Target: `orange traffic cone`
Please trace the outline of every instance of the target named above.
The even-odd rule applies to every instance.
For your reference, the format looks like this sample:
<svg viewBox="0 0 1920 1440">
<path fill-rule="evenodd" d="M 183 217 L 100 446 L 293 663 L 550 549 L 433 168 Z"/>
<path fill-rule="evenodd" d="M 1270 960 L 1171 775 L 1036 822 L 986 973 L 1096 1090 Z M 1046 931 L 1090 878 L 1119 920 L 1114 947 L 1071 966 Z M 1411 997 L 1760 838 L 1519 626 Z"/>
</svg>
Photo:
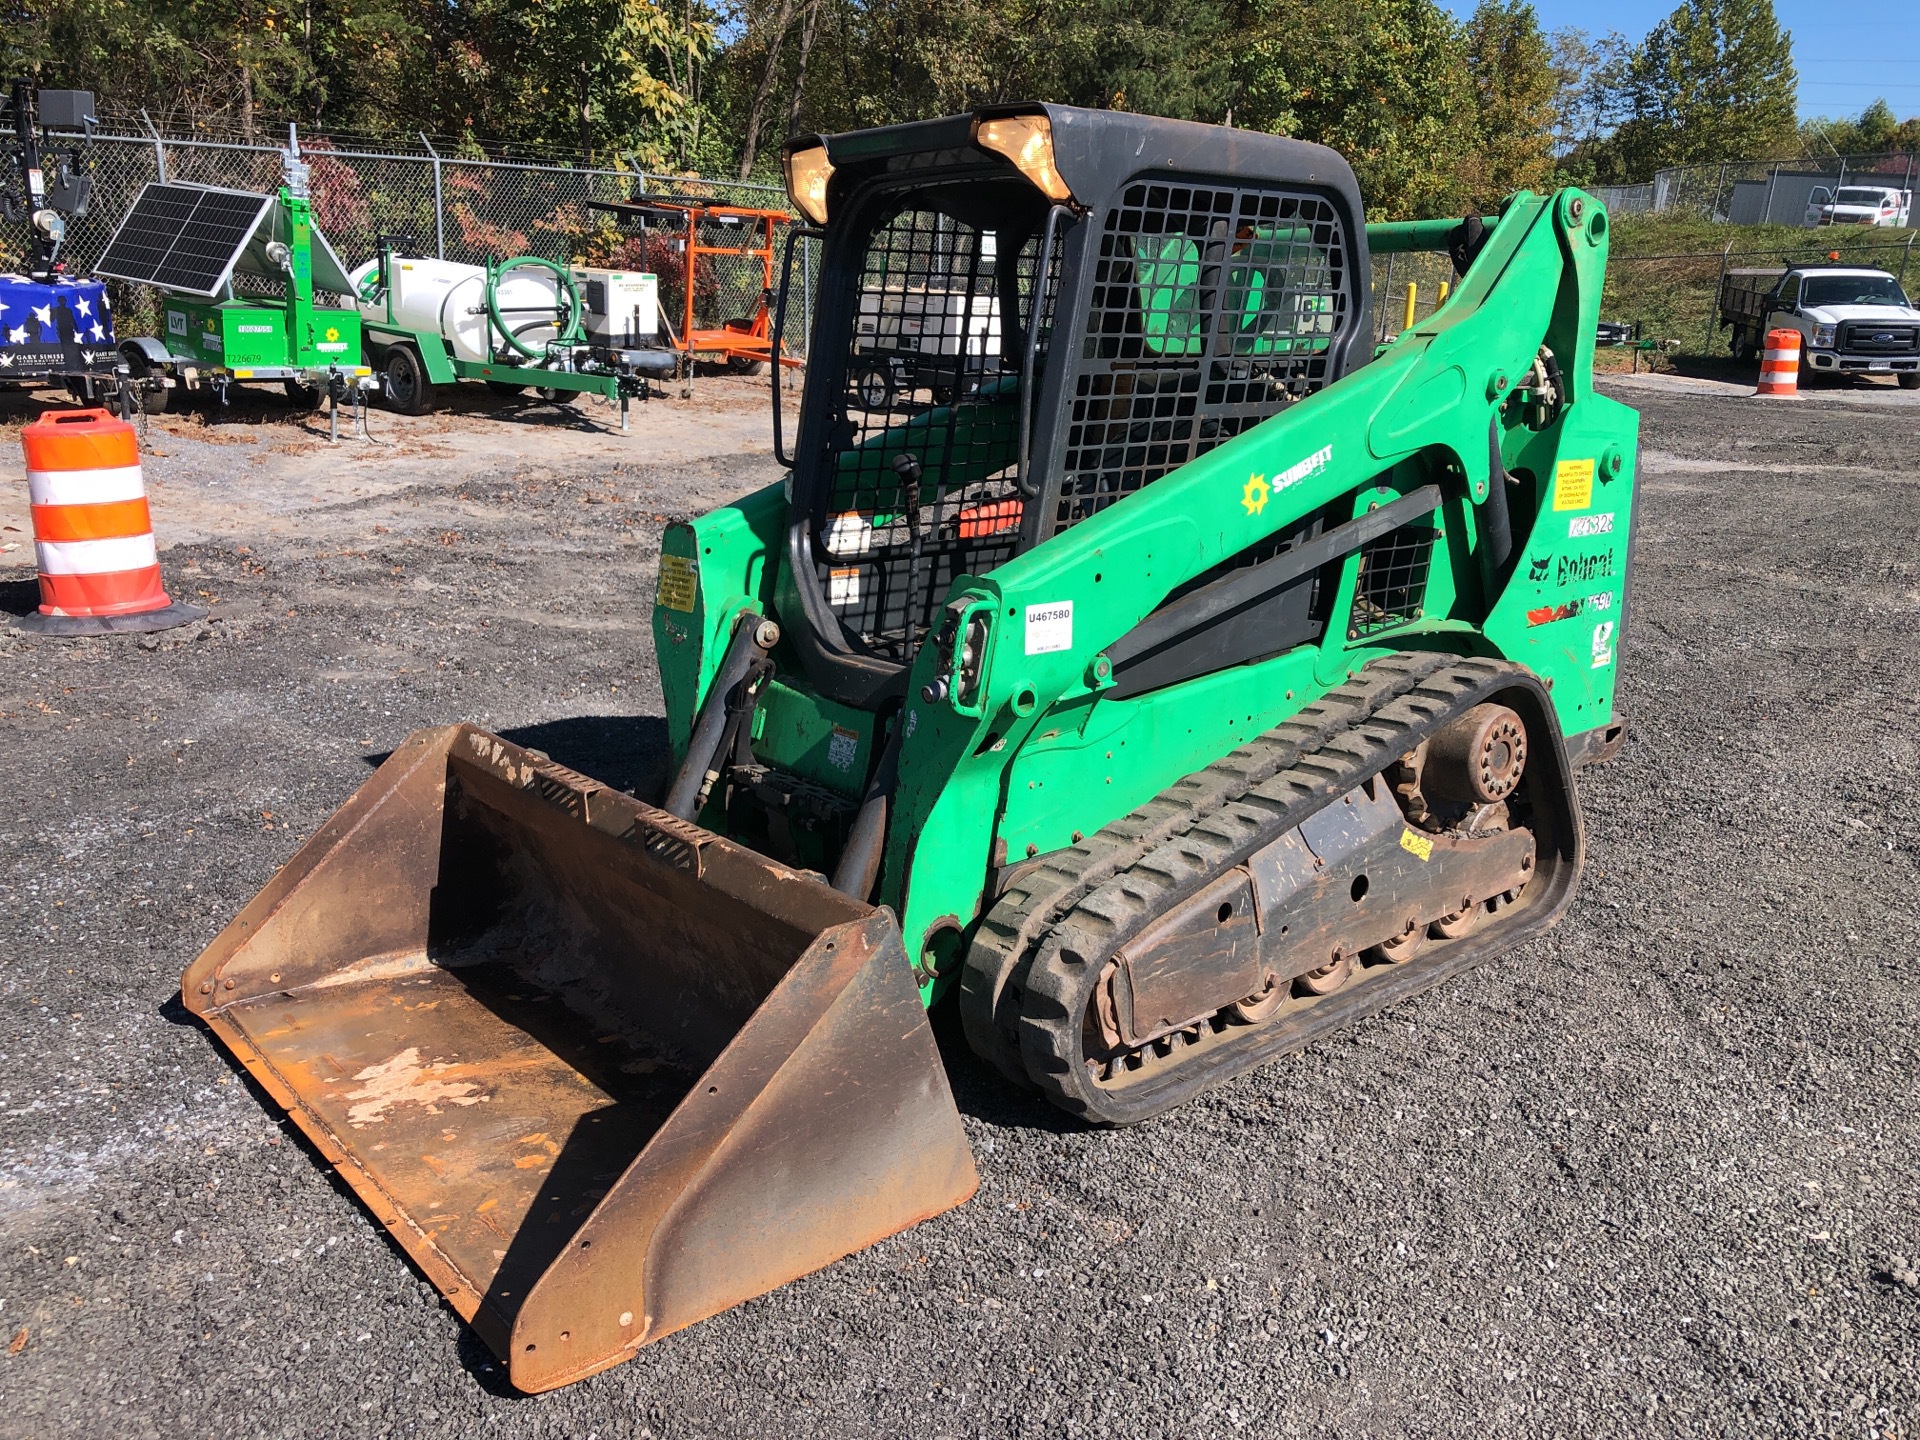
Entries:
<svg viewBox="0 0 1920 1440">
<path fill-rule="evenodd" d="M 204 617 L 204 608 L 172 602 L 163 587 L 133 427 L 102 408 L 51 413 L 23 429 L 42 604 L 36 613 L 14 622 L 22 629 L 55 637 L 162 630 Z"/>
</svg>

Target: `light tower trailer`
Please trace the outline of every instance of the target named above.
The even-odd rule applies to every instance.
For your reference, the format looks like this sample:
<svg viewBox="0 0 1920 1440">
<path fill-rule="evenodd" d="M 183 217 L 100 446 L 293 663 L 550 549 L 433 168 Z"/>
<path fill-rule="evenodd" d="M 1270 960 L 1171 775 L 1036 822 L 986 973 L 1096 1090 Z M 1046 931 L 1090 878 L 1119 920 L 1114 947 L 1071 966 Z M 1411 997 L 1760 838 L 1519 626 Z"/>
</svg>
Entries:
<svg viewBox="0 0 1920 1440">
<path fill-rule="evenodd" d="M 22 273 L 0 274 L 0 389 L 45 384 L 63 385 L 75 399 L 92 405 L 113 397 L 125 402 L 129 379 L 115 347 L 110 302 L 104 284 L 68 273 L 60 257 L 69 225 L 87 215 L 93 188 L 80 147 L 53 132 L 89 133 L 94 123 L 92 94 L 84 91 L 42 90 L 36 95 L 26 80 L 15 80 L 0 97 L 0 218 L 26 232 Z"/>
<path fill-rule="evenodd" d="M 283 155 L 286 179 L 274 195 L 173 182 L 148 183 L 95 268 L 100 275 L 152 285 L 160 292 L 161 335 L 126 338 L 119 347 L 136 381 L 149 380 L 143 403 L 150 414 L 163 411 L 171 398 L 210 393 L 224 404 L 233 383 L 279 383 L 294 403 L 311 409 L 327 399 L 333 406 L 371 384 L 371 370 L 362 363 L 360 317 L 355 309 L 317 303 L 318 293 L 351 294 L 347 272 L 314 222 L 308 190 L 308 168 L 300 159 L 295 135 Z M 256 282 L 246 294 L 235 283 L 243 276 Z"/>
</svg>

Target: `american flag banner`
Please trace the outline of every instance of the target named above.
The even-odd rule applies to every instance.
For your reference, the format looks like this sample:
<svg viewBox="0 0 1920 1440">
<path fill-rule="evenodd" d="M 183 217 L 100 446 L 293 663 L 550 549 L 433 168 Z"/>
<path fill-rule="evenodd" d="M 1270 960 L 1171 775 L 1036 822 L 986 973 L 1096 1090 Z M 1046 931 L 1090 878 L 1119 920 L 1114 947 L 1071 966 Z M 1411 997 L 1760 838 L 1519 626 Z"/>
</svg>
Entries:
<svg viewBox="0 0 1920 1440">
<path fill-rule="evenodd" d="M 111 309 L 104 283 L 58 276 L 45 283 L 17 274 L 0 274 L 0 382 L 111 369 L 117 359 Z"/>
</svg>

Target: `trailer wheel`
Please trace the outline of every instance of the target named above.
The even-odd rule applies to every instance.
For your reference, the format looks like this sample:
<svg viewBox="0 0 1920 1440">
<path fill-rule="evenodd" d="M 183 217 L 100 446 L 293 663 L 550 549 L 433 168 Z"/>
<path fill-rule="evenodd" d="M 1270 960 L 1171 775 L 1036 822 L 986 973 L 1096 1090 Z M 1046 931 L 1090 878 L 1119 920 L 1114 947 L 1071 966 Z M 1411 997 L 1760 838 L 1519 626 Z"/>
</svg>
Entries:
<svg viewBox="0 0 1920 1440">
<path fill-rule="evenodd" d="M 746 356 L 733 355 L 727 358 L 726 365 L 730 373 L 741 376 L 763 376 L 769 374 L 772 367 L 770 361 L 759 360 Z M 753 322 L 749 317 L 738 317 L 725 323 L 725 329 L 744 333 L 752 331 Z"/>
<path fill-rule="evenodd" d="M 417 416 L 429 413 L 433 407 L 431 388 L 418 355 L 409 346 L 397 345 L 388 350 L 384 365 L 385 393 L 389 405 L 399 413 Z"/>
<path fill-rule="evenodd" d="M 283 383 L 286 396 L 292 409 L 299 413 L 311 413 L 319 408 L 325 396 L 325 392 L 320 386 L 295 378 L 288 378 Z"/>
<path fill-rule="evenodd" d="M 493 394 L 504 397 L 513 397 L 521 395 L 526 390 L 526 386 L 505 381 L 491 380 L 485 380 L 484 385 Z"/>
<path fill-rule="evenodd" d="M 577 403 L 581 395 L 580 391 L 540 386 L 534 386 L 534 393 L 539 400 L 564 408 L 570 408 Z"/>
<path fill-rule="evenodd" d="M 1754 358 L 1755 350 L 1747 330 L 1743 327 L 1735 327 L 1730 340 L 1730 351 L 1735 361 L 1744 362 Z"/>
<path fill-rule="evenodd" d="M 145 414 L 152 416 L 166 413 L 172 393 L 166 389 L 146 389 L 143 383 L 151 377 L 160 378 L 160 371 L 138 345 L 127 343 L 119 351 L 127 364 L 130 378 L 140 389 L 139 404 Z"/>
<path fill-rule="evenodd" d="M 883 362 L 868 365 L 857 374 L 854 384 L 855 394 L 861 406 L 869 412 L 884 411 L 891 407 L 895 393 L 895 381 L 890 366 Z"/>
</svg>

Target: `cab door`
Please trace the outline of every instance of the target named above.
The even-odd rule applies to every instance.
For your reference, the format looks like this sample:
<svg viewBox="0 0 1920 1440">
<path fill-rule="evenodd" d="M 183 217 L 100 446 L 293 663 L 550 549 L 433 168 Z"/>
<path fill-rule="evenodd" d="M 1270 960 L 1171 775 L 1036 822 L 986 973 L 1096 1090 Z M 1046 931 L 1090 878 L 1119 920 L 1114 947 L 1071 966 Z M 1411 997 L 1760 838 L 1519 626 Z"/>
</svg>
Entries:
<svg viewBox="0 0 1920 1440">
<path fill-rule="evenodd" d="M 1803 330 L 1798 315 L 1803 277 L 1797 274 L 1790 274 L 1780 285 L 1772 299 L 1764 330 L 1783 328 L 1793 330 Z M 1764 333 L 1760 338 L 1764 342 Z"/>
</svg>

